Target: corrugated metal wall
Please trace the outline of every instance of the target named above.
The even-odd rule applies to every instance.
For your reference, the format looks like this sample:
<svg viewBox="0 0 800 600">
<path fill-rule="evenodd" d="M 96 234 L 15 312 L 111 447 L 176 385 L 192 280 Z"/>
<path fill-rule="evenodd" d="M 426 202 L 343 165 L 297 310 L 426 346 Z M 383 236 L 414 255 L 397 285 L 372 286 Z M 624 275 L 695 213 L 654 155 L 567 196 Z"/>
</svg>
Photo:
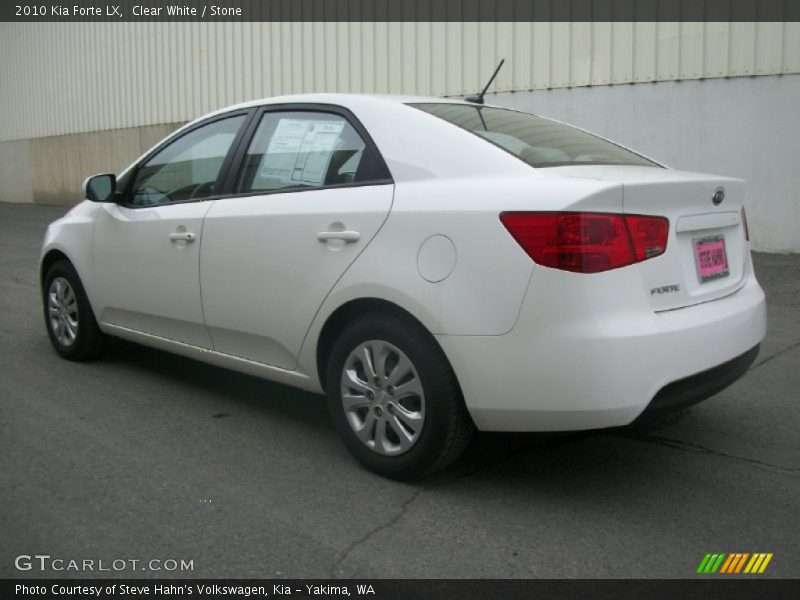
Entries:
<svg viewBox="0 0 800 600">
<path fill-rule="evenodd" d="M 501 56 L 508 60 L 493 90 L 503 91 L 800 72 L 800 23 L 229 23 L 3 23 L 0 28 L 0 141 L 183 121 L 220 107 L 247 99 L 297 92 L 327 91 L 458 96 L 478 91 Z"/>
</svg>

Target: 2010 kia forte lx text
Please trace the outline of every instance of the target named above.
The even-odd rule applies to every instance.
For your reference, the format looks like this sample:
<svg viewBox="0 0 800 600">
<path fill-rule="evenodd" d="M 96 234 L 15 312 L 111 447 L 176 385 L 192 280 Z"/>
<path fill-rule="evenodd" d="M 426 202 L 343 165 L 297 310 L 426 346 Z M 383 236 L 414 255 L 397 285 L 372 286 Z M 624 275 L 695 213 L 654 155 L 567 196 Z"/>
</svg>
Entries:
<svg viewBox="0 0 800 600">
<path fill-rule="evenodd" d="M 57 353 L 73 361 L 97 356 L 112 335 L 327 395 L 336 427 L 351 453 L 368 468 L 392 478 L 413 477 L 444 467 L 460 454 L 475 428 L 492 431 L 555 431 L 614 427 L 709 397 L 737 379 L 754 360 L 766 328 L 765 297 L 753 273 L 743 199 L 745 186 L 742 180 L 675 171 L 616 144 L 564 124 L 522 112 L 459 101 L 425 98 L 320 94 L 273 98 L 227 108 L 188 124 L 156 146 L 120 175 L 98 175 L 85 182 L 86 200 L 49 226 L 42 250 L 41 280 L 46 328 Z"/>
</svg>

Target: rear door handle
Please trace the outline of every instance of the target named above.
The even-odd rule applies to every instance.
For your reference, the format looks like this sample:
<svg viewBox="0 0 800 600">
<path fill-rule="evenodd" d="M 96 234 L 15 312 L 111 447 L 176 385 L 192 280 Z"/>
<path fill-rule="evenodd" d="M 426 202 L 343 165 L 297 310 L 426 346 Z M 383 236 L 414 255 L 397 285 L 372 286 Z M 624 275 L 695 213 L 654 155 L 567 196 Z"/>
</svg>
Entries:
<svg viewBox="0 0 800 600">
<path fill-rule="evenodd" d="M 356 231 L 345 230 L 343 231 L 323 231 L 318 233 L 317 237 L 320 242 L 326 242 L 332 240 L 340 240 L 346 243 L 352 243 L 360 240 L 360 233 Z"/>
<path fill-rule="evenodd" d="M 195 234 L 191 232 L 173 232 L 168 235 L 170 241 L 174 242 L 179 241 L 193 242 L 196 238 Z"/>
</svg>

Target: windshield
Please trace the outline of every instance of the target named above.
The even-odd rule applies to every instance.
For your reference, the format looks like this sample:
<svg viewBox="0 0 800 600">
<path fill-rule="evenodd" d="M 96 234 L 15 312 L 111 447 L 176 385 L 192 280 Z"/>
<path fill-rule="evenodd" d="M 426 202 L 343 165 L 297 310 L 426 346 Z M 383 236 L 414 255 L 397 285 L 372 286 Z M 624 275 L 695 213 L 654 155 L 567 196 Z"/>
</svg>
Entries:
<svg viewBox="0 0 800 600">
<path fill-rule="evenodd" d="M 415 103 L 410 105 L 467 130 L 479 136 L 537 168 L 570 165 L 628 165 L 658 167 L 656 163 L 603 139 L 570 126 L 527 113 L 486 106 L 443 103 Z"/>
</svg>

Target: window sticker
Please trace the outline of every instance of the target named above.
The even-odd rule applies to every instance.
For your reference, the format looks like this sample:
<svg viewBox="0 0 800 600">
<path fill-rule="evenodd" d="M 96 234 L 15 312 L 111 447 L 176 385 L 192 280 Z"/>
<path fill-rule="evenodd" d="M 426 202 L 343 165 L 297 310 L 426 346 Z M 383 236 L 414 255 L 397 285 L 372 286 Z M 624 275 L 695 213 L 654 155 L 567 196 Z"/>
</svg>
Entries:
<svg viewBox="0 0 800 600">
<path fill-rule="evenodd" d="M 264 157 L 259 174 L 259 179 L 277 179 L 289 185 L 301 184 L 316 185 L 323 184 L 332 155 L 344 126 L 344 121 L 315 121 L 302 119 L 282 118 L 276 128 Z"/>
</svg>

